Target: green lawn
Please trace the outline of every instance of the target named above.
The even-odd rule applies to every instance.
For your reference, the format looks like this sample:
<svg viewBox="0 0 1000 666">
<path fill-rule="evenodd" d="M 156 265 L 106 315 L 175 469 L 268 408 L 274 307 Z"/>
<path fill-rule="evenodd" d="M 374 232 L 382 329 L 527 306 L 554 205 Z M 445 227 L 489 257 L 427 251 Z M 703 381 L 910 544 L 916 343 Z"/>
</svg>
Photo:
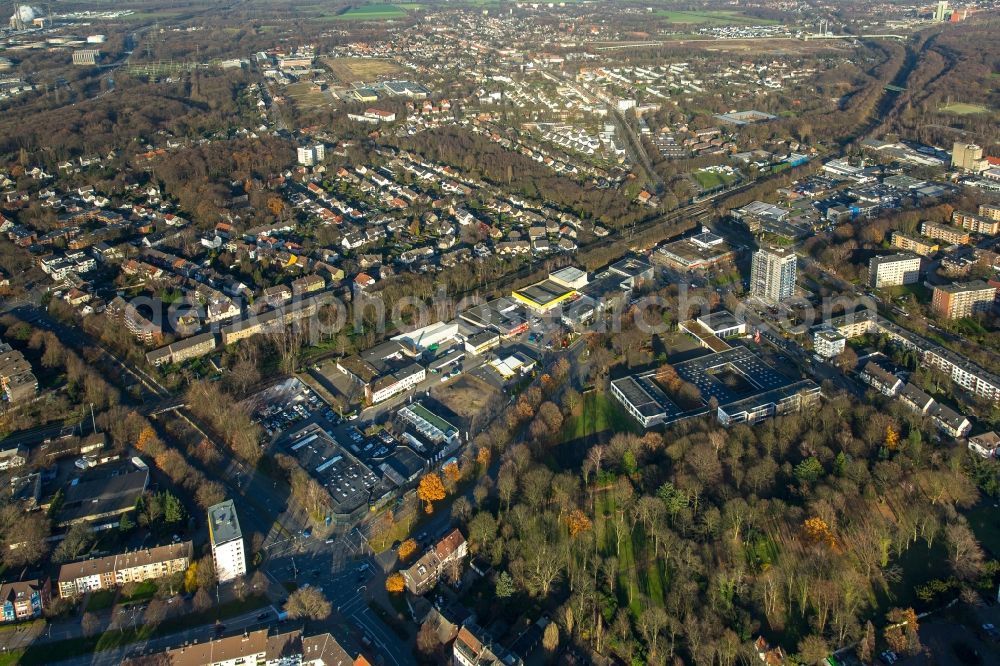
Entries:
<svg viewBox="0 0 1000 666">
<path fill-rule="evenodd" d="M 938 111 L 959 115 L 968 115 L 987 114 L 992 111 L 987 107 L 980 105 L 957 102 L 940 107 Z"/>
<path fill-rule="evenodd" d="M 407 10 L 395 5 L 366 5 L 352 8 L 342 14 L 336 16 L 336 20 L 353 21 L 369 21 L 395 19 L 405 18 L 407 15 Z"/>
<path fill-rule="evenodd" d="M 697 182 L 703 191 L 709 191 L 719 187 L 726 186 L 736 181 L 736 176 L 730 175 L 707 170 L 700 170 L 692 173 L 692 176 Z"/>
<path fill-rule="evenodd" d="M 614 527 L 615 503 L 611 493 L 601 493 L 597 499 L 597 512 L 595 524 L 598 541 L 605 556 L 614 556 L 618 558 L 617 594 L 620 605 L 628 607 L 636 618 L 642 613 L 642 598 L 646 597 L 655 605 L 663 605 L 666 574 L 662 567 L 662 562 L 655 559 L 650 551 L 652 546 L 647 540 L 643 526 L 639 524 L 635 530 L 624 534 L 619 548 L 617 541 L 617 533 Z"/>
<path fill-rule="evenodd" d="M 716 11 L 710 10 L 702 11 L 658 10 L 652 14 L 657 18 L 664 19 L 671 23 L 693 24 L 728 25 L 765 25 L 776 24 L 777 21 L 748 16 L 736 11 Z"/>
<path fill-rule="evenodd" d="M 91 612 L 110 608 L 114 602 L 116 594 L 116 590 L 100 590 L 92 592 L 87 603 L 87 610 Z"/>
<path fill-rule="evenodd" d="M 636 423 L 617 405 L 607 393 L 596 391 L 591 391 L 583 394 L 583 406 L 579 416 L 568 418 L 564 425 L 562 436 L 563 441 L 570 441 L 587 437 L 608 431 L 641 433 Z"/>
</svg>

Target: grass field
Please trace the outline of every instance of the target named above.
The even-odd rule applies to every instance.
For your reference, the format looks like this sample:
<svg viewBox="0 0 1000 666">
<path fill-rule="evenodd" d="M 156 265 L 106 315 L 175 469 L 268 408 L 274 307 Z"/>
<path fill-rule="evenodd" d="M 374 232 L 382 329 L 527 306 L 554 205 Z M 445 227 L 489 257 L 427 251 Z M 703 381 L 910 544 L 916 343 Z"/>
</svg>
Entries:
<svg viewBox="0 0 1000 666">
<path fill-rule="evenodd" d="M 739 12 L 733 11 L 712 10 L 700 11 L 666 10 L 658 10 L 652 14 L 657 18 L 664 19 L 670 23 L 687 24 L 732 25 L 768 25 L 777 23 L 776 21 L 747 16 Z"/>
<path fill-rule="evenodd" d="M 997 519 L 1000 509 L 992 505 L 992 501 L 988 499 L 965 513 L 970 526 L 985 549 L 995 558 L 1000 558 L 1000 524 Z"/>
<path fill-rule="evenodd" d="M 293 101 L 300 107 L 313 108 L 329 104 L 332 100 L 327 93 L 320 91 L 314 91 L 310 90 L 312 83 L 308 81 L 301 81 L 287 85 L 285 91 L 285 96 Z"/>
<path fill-rule="evenodd" d="M 727 186 L 735 181 L 736 177 L 731 175 L 705 170 L 700 170 L 692 173 L 692 176 L 696 181 L 703 191 L 709 191 L 718 187 Z"/>
<path fill-rule="evenodd" d="M 569 419 L 565 423 L 563 429 L 563 441 L 568 441 L 587 438 L 606 432 L 638 432 L 636 425 L 620 407 L 612 401 L 610 395 L 596 391 L 591 391 L 584 394 L 583 399 L 583 405 L 580 415 Z"/>
<path fill-rule="evenodd" d="M 980 105 L 956 102 L 951 104 L 940 107 L 938 111 L 959 115 L 968 115 L 987 114 L 992 111 L 987 107 Z"/>
<path fill-rule="evenodd" d="M 644 528 L 640 521 L 632 531 L 625 530 L 618 539 L 620 532 L 615 529 L 616 513 L 615 501 L 610 492 L 599 493 L 597 499 L 595 528 L 597 538 L 604 555 L 618 557 L 618 571 L 616 591 L 620 605 L 629 608 L 636 618 L 642 613 L 641 599 L 646 596 L 653 605 L 662 605 L 664 601 L 664 590 L 668 575 L 662 562 L 652 556 L 652 544 L 648 542 Z"/>
<path fill-rule="evenodd" d="M 359 7 L 354 7 L 343 13 L 336 16 L 336 20 L 349 21 L 369 21 L 388 20 L 405 18 L 408 15 L 406 9 L 400 7 L 395 5 L 364 5 Z"/>
<path fill-rule="evenodd" d="M 382 77 L 397 75 L 401 70 L 397 64 L 388 60 L 351 57 L 327 58 L 322 61 L 325 66 L 331 70 L 338 80 L 345 84 L 360 81 L 370 81 Z"/>
</svg>

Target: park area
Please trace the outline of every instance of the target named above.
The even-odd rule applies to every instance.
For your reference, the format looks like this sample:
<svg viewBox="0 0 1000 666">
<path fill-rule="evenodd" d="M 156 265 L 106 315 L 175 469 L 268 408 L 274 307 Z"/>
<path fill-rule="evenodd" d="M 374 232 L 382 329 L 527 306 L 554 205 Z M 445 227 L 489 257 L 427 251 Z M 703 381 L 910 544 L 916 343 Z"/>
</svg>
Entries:
<svg viewBox="0 0 1000 666">
<path fill-rule="evenodd" d="M 345 84 L 375 80 L 396 75 L 401 71 L 400 67 L 390 60 L 358 57 L 341 57 L 337 58 L 326 58 L 322 62 L 334 75 L 340 81 Z"/>
</svg>

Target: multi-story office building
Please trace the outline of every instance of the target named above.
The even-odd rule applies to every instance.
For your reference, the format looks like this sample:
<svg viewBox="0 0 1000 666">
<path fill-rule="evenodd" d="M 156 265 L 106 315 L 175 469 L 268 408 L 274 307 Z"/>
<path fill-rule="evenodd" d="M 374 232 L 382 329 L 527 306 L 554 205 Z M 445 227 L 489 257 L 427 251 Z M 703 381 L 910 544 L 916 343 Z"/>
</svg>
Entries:
<svg viewBox="0 0 1000 666">
<path fill-rule="evenodd" d="M 754 252 L 751 269 L 750 291 L 751 295 L 770 302 L 779 302 L 792 296 L 795 289 L 797 258 L 793 251 L 787 248 L 762 248 Z"/>
<path fill-rule="evenodd" d="M 869 285 L 874 288 L 882 288 L 916 283 L 919 279 L 921 260 L 919 256 L 907 254 L 897 254 L 872 258 L 869 263 L 868 276 Z"/>
<path fill-rule="evenodd" d="M 935 286 L 933 292 L 931 307 L 934 312 L 943 318 L 952 319 L 968 317 L 980 312 L 986 312 L 992 307 L 996 294 L 996 289 L 980 279 L 976 281 Z"/>
<path fill-rule="evenodd" d="M 244 543 L 239 523 L 232 500 L 227 500 L 209 508 L 208 513 L 209 534 L 213 557 L 216 569 L 217 579 L 221 582 L 230 581 L 246 573 L 246 561 Z"/>
</svg>

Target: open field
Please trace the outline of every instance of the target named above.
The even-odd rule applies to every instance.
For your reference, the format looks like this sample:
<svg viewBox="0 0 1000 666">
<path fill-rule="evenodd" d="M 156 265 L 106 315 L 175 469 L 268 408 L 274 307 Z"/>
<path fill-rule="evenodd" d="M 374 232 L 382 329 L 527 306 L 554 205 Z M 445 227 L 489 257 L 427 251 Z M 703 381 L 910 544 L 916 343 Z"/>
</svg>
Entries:
<svg viewBox="0 0 1000 666">
<path fill-rule="evenodd" d="M 496 390 L 485 382 L 471 375 L 463 374 L 461 377 L 445 386 L 436 386 L 431 391 L 432 396 L 469 424 L 475 418 L 491 400 Z"/>
<path fill-rule="evenodd" d="M 940 107 L 939 111 L 959 115 L 968 115 L 987 114 L 991 112 L 989 108 L 981 105 L 955 102 L 951 104 Z"/>
<path fill-rule="evenodd" d="M 637 426 L 607 393 L 595 391 L 589 391 L 583 395 L 583 405 L 579 416 L 568 418 L 563 427 L 563 441 L 570 441 L 588 438 L 607 432 L 637 432 Z"/>
<path fill-rule="evenodd" d="M 352 8 L 345 12 L 336 16 L 336 20 L 349 21 L 372 21 L 398 19 L 404 18 L 408 15 L 406 10 L 395 5 L 365 5 Z"/>
<path fill-rule="evenodd" d="M 727 186 L 735 181 L 737 177 L 727 174 L 719 173 L 712 171 L 700 170 L 692 173 L 692 177 L 704 191 L 712 190 L 718 187 Z"/>
<path fill-rule="evenodd" d="M 670 23 L 687 24 L 732 25 L 767 25 L 776 24 L 777 21 L 748 16 L 736 11 L 715 11 L 709 10 L 703 11 L 659 10 L 652 14 L 657 18 L 664 19 Z"/>
<path fill-rule="evenodd" d="M 397 64 L 388 60 L 350 57 L 342 58 L 326 58 L 321 61 L 341 82 L 347 84 L 360 81 L 369 81 L 398 74 L 401 70 Z"/>
<path fill-rule="evenodd" d="M 301 81 L 287 85 L 285 89 L 285 96 L 293 101 L 298 107 L 313 108 L 328 104 L 332 101 L 328 93 L 321 91 L 316 91 L 310 90 L 312 83 L 308 81 Z"/>
</svg>

